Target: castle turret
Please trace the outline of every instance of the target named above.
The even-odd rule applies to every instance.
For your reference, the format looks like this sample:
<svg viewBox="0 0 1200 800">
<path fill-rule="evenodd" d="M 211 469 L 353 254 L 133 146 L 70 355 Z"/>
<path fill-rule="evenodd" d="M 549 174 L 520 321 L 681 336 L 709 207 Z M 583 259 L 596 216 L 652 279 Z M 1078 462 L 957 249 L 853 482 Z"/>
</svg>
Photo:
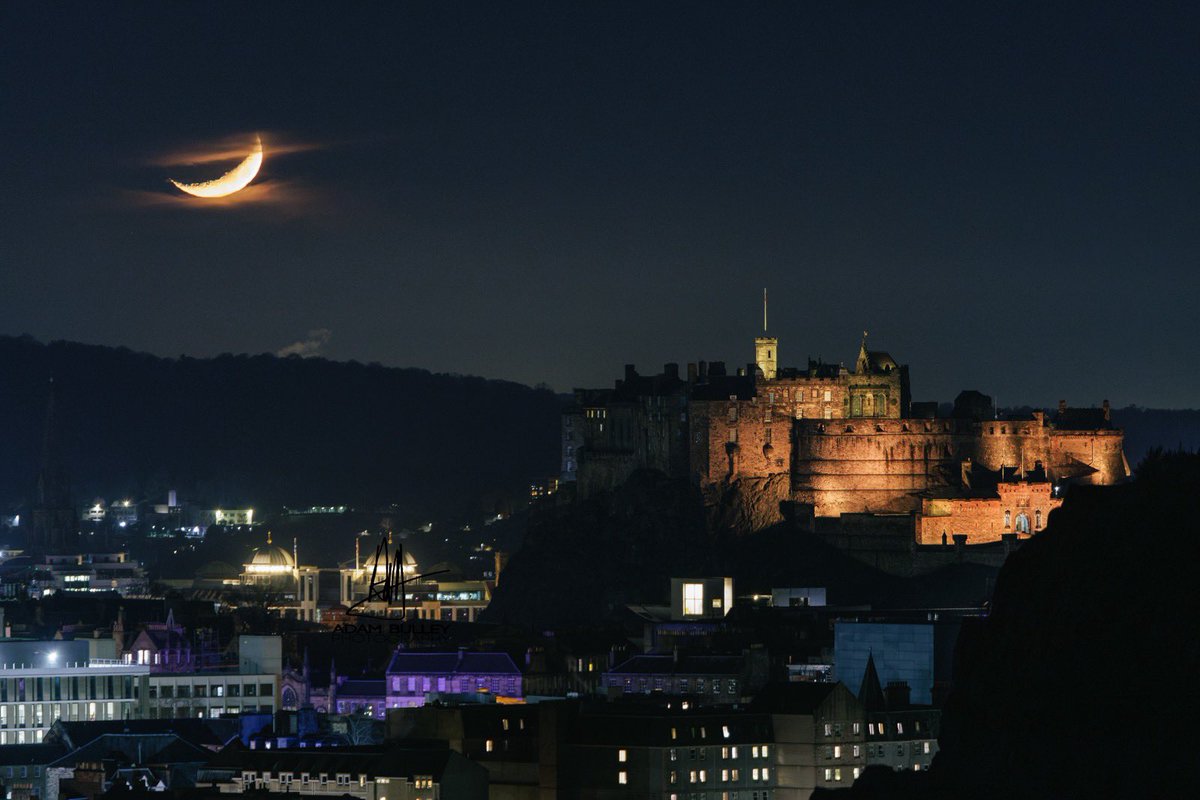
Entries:
<svg viewBox="0 0 1200 800">
<path fill-rule="evenodd" d="M 767 291 L 764 287 L 763 296 L 763 336 L 755 338 L 755 364 L 765 380 L 775 380 L 777 375 L 778 353 L 778 338 L 767 336 Z"/>
</svg>

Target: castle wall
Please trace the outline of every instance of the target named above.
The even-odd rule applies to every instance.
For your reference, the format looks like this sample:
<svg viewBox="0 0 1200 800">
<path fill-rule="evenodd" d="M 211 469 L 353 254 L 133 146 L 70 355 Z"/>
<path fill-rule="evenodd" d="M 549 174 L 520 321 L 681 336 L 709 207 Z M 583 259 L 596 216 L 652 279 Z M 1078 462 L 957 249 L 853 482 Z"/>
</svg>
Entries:
<svg viewBox="0 0 1200 800">
<path fill-rule="evenodd" d="M 1084 483 L 1111 484 L 1129 476 L 1123 449 L 1123 432 L 1119 430 L 1058 430 L 1045 423 L 1042 412 L 1035 412 L 1032 420 L 998 420 L 981 423 L 972 456 L 976 462 L 991 470 L 998 470 L 1002 467 L 1015 467 L 1031 472 L 1040 461 L 1052 481 L 1058 481 L 1075 476 L 1079 470 L 1076 462 L 1092 467 L 1097 472 L 1077 479 Z"/>
<path fill-rule="evenodd" d="M 1125 458 L 1123 446 L 1123 430 L 1073 431 L 1053 430 L 1049 436 L 1050 462 L 1053 467 L 1065 469 L 1072 459 L 1089 465 L 1098 471 L 1079 482 L 1101 485 L 1112 484 L 1129 476 L 1130 472 Z"/>
<path fill-rule="evenodd" d="M 924 499 L 916 525 L 917 543 L 929 545 L 953 543 L 955 535 L 966 535 L 966 544 L 981 544 L 1000 541 L 1003 534 L 1015 533 L 1021 539 L 1027 538 L 1046 526 L 1050 512 L 1061 505 L 1062 499 L 1053 496 L 1050 482 L 1001 484 L 997 487 L 998 495 L 994 497 Z M 1029 532 L 1020 531 L 1018 518 L 1023 513 L 1028 521 Z"/>
<path fill-rule="evenodd" d="M 712 401 L 692 403 L 692 465 L 694 477 L 703 485 L 715 484 L 741 477 L 765 477 L 788 473 L 791 459 L 791 420 L 780 406 L 759 401 L 762 397 L 746 401 Z"/>
<path fill-rule="evenodd" d="M 944 486 L 970 447 L 970 435 L 961 424 L 946 420 L 930 421 L 907 420 L 844 419 L 819 422 L 796 420 L 792 466 L 794 497 L 796 501 L 813 505 L 816 516 L 835 516 L 847 513 L 902 513 L 920 510 L 920 503 L 915 493 Z"/>
</svg>

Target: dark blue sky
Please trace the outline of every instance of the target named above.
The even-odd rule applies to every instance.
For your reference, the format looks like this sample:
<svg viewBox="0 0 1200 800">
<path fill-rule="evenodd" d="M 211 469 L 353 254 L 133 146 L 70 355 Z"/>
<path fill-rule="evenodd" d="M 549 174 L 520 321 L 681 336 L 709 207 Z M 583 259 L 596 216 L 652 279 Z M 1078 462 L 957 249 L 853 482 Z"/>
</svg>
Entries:
<svg viewBox="0 0 1200 800">
<path fill-rule="evenodd" d="M 915 399 L 950 399 L 961 388 L 977 388 L 1010 402 L 1196 406 L 1200 150 L 1200 12 L 1195 4 L 898 3 L 598 4 L 0 4 L 0 332 L 119 345 L 166 355 L 273 352 L 326 328 L 325 356 L 570 386 L 608 383 L 631 360 L 648 370 L 666 361 L 751 360 L 762 286 L 768 286 L 783 362 L 801 365 L 809 355 L 852 362 L 861 331 L 912 369 Z M 251 139 L 263 133 L 267 162 L 256 184 L 263 201 L 212 208 L 179 199 L 165 179 L 214 177 L 228 165 L 171 165 L 171 155 Z"/>
</svg>

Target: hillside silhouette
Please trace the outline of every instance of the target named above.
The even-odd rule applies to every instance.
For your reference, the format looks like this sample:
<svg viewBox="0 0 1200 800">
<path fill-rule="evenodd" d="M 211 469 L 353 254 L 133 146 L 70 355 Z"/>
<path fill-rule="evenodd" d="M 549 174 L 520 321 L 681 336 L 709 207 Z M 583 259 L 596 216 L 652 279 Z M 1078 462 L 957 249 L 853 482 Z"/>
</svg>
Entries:
<svg viewBox="0 0 1200 800">
<path fill-rule="evenodd" d="M 871 769 L 850 790 L 814 792 L 813 797 L 890 798 L 971 798 L 1194 797 L 1200 790 L 1200 776 L 1193 757 L 1200 698 L 1194 684 L 1200 665 L 1195 622 L 1200 612 L 1194 577 L 1200 553 L 1200 455 L 1152 453 L 1140 467 L 1135 481 L 1116 487 L 1074 487 L 1044 530 L 1011 555 L 998 576 L 990 616 L 976 625 L 964 627 L 957 644 L 954 686 L 944 710 L 938 753 L 928 773 L 900 774 Z"/>
<path fill-rule="evenodd" d="M 504 381 L 297 357 L 225 355 L 214 358 L 161 358 L 124 349 L 59 342 L 43 344 L 28 337 L 0 337 L 0 507 L 18 507 L 33 500 L 49 382 L 53 376 L 63 455 L 76 503 L 127 496 L 164 503 L 167 489 L 178 488 L 181 499 L 220 504 L 294 505 L 335 504 L 366 506 L 395 503 L 414 516 L 444 514 L 448 508 L 475 512 L 505 496 L 522 496 L 531 478 L 558 473 L 560 399 L 550 391 Z"/>
</svg>

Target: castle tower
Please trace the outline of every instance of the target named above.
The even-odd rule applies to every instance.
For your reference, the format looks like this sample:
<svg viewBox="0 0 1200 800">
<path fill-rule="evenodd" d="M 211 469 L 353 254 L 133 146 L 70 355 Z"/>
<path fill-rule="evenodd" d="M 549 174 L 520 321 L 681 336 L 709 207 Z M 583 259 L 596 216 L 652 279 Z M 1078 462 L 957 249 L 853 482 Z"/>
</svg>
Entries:
<svg viewBox="0 0 1200 800">
<path fill-rule="evenodd" d="M 763 296 L 763 336 L 755 338 L 755 362 L 758 369 L 766 380 L 775 380 L 777 375 L 778 353 L 778 338 L 767 336 L 767 291 L 764 287 Z"/>
</svg>

